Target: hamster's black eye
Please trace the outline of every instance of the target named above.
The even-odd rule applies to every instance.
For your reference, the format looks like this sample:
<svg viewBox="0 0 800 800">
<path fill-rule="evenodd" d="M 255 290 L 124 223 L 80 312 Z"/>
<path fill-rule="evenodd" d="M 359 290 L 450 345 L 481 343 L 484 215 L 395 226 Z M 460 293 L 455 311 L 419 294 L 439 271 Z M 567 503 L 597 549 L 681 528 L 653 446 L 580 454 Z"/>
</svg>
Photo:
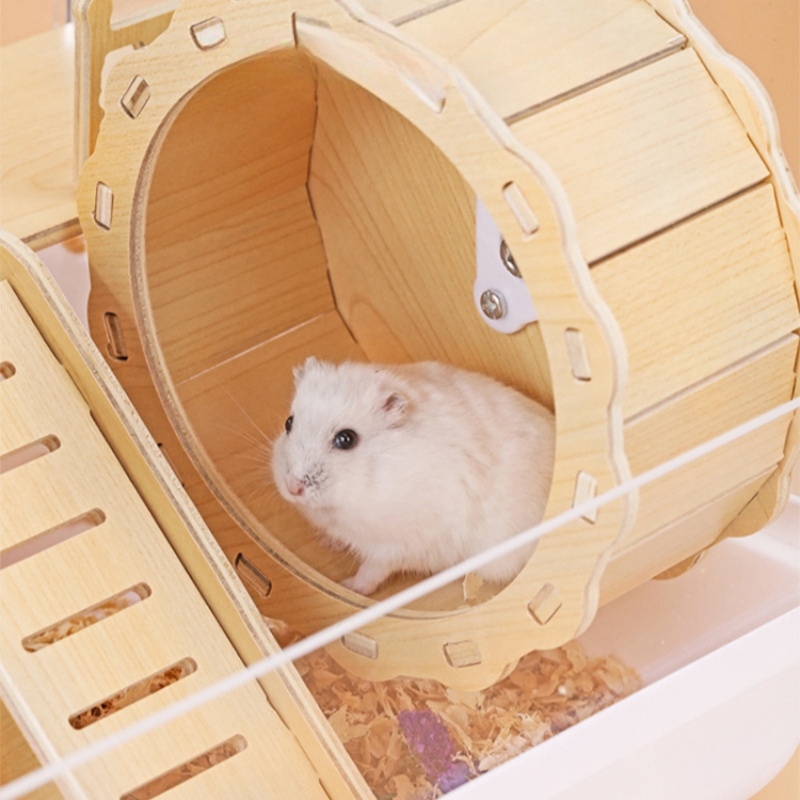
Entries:
<svg viewBox="0 0 800 800">
<path fill-rule="evenodd" d="M 349 429 L 345 429 L 336 433 L 333 439 L 333 445 L 336 449 L 347 450 L 351 449 L 356 446 L 359 437 L 355 431 Z"/>
<path fill-rule="evenodd" d="M 293 424 L 293 415 L 291 415 L 286 419 L 284 427 L 287 434 L 291 432 Z"/>
</svg>

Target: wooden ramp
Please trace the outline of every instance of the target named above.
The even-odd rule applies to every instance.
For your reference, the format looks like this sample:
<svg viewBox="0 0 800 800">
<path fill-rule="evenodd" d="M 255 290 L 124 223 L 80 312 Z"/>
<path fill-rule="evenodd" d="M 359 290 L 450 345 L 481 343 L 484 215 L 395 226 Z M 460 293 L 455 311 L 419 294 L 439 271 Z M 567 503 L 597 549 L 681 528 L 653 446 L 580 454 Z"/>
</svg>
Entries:
<svg viewBox="0 0 800 800">
<path fill-rule="evenodd" d="M 104 413 L 88 404 L 97 388 L 76 383 L 51 349 L 17 294 L 7 268 L 15 260 L 8 250 L 0 249 L 4 263 L 0 283 L 0 494 L 0 585 L 2 660 L 0 679 L 3 699 L 42 763 L 46 763 L 85 747 L 242 668 L 246 664 L 195 583 L 204 570 L 190 577 L 147 503 L 164 503 L 153 493 L 146 502 L 96 421 Z M 354 795 L 334 772 L 326 777 L 331 793 L 322 788 L 326 759 L 315 752 L 326 735 L 308 735 L 314 761 L 307 755 L 291 728 L 309 709 L 278 713 L 262 684 L 253 681 L 93 761 L 58 783 L 65 797 L 145 800 L 171 789 L 170 797 L 317 798 Z M 278 705 L 282 693 L 273 680 Z"/>
</svg>

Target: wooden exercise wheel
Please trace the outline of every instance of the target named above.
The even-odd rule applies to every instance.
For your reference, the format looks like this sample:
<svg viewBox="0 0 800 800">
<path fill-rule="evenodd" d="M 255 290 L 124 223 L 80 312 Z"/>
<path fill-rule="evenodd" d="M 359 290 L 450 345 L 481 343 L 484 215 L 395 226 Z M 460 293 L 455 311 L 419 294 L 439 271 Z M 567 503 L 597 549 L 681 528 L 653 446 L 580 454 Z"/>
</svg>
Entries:
<svg viewBox="0 0 800 800">
<path fill-rule="evenodd" d="M 97 143 L 81 174 L 78 199 L 92 267 L 91 333 L 263 612 L 311 632 L 370 602 L 338 586 L 356 565 L 348 555 L 329 552 L 271 486 L 265 446 L 281 425 L 292 393 L 291 368 L 307 356 L 389 362 L 437 359 L 496 376 L 555 410 L 558 453 L 546 516 L 553 517 L 796 395 L 798 200 L 783 172 L 772 122 L 748 76 L 707 40 L 682 3 L 607 0 L 596 2 L 407 3 L 387 21 L 380 4 L 339 1 L 186 0 L 152 43 L 122 57 L 108 71 Z M 473 595 L 455 584 L 339 642 L 331 652 L 351 670 L 378 679 L 400 674 L 435 677 L 450 685 L 473 688 L 490 684 L 524 653 L 569 641 L 590 623 L 599 603 L 691 559 L 723 535 L 755 531 L 783 504 L 798 443 L 798 415 L 788 415 L 542 538 L 524 571 L 507 586 L 483 586 Z M 476 244 L 496 236 L 498 273 L 476 271 Z M 479 300 L 504 280 L 502 315 L 491 321 Z M 522 277 L 508 276 L 498 254 L 503 238 Z M 381 591 L 385 595 L 406 584 L 399 577 Z"/>
</svg>

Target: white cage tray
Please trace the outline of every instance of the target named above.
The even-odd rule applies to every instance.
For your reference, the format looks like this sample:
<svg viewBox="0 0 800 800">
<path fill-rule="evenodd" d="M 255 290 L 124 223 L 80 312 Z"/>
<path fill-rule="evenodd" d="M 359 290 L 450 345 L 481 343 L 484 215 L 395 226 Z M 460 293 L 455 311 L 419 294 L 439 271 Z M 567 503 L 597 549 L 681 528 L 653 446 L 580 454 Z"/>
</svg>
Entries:
<svg viewBox="0 0 800 800">
<path fill-rule="evenodd" d="M 695 567 L 681 577 L 666 581 L 651 581 L 604 607 L 582 640 L 590 655 L 612 653 L 639 671 L 646 684 L 642 690 L 565 731 L 475 781 L 447 795 L 448 800 L 482 800 L 486 798 L 554 800 L 677 800 L 746 800 L 768 783 L 788 761 L 800 739 L 800 500 L 794 495 L 780 519 L 752 537 L 721 542 Z"/>
</svg>

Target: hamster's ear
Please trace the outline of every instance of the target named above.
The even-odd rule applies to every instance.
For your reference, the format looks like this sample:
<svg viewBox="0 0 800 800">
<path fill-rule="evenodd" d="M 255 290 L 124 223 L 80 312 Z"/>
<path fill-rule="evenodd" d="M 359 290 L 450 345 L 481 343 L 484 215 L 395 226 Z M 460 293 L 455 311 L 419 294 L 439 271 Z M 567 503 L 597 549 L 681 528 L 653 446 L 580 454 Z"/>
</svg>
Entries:
<svg viewBox="0 0 800 800">
<path fill-rule="evenodd" d="M 293 375 L 297 383 L 300 380 L 307 369 L 315 367 L 319 362 L 314 356 L 309 356 L 304 363 L 293 368 Z"/>
<path fill-rule="evenodd" d="M 400 392 L 394 391 L 384 396 L 381 410 L 384 414 L 388 422 L 389 427 L 398 427 L 403 423 L 408 411 L 408 399 Z"/>
</svg>

